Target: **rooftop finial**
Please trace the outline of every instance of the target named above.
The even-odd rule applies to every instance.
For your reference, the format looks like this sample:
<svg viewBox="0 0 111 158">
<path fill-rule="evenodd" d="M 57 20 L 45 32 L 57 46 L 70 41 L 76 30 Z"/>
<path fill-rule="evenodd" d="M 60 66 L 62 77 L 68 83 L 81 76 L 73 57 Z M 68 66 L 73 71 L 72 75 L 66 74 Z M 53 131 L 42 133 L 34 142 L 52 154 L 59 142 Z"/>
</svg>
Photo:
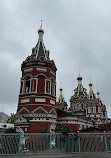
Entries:
<svg viewBox="0 0 111 158">
<path fill-rule="evenodd" d="M 62 82 L 60 82 L 60 91 L 64 90 L 62 88 Z"/>
<path fill-rule="evenodd" d="M 92 84 L 93 85 L 91 81 L 91 77 L 89 77 L 89 82 L 90 80 L 89 87 L 92 88 Z"/>
<path fill-rule="evenodd" d="M 99 99 L 99 95 L 100 93 L 98 89 L 97 88 L 97 96 Z"/>
<path fill-rule="evenodd" d="M 78 68 L 79 75 L 78 75 L 77 79 L 78 81 L 82 81 L 82 76 L 80 74 L 80 69 Z M 80 84 L 81 84 L 81 83 L 80 82 Z"/>
<path fill-rule="evenodd" d="M 42 30 L 42 22 L 45 21 L 41 19 L 40 21 L 41 25 L 40 23 L 40 27 Z"/>
<path fill-rule="evenodd" d="M 39 39 L 41 41 L 43 41 L 43 37 L 44 31 L 42 28 L 42 24 L 43 20 L 41 20 L 40 23 L 40 28 L 38 29 Z"/>
</svg>

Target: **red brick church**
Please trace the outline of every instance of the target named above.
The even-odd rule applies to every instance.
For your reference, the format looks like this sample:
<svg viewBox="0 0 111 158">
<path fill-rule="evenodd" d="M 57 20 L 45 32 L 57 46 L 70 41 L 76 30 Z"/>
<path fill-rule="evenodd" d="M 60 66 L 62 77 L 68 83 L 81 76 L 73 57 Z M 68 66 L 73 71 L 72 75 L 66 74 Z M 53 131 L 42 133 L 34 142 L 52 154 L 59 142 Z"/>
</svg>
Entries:
<svg viewBox="0 0 111 158">
<path fill-rule="evenodd" d="M 106 106 L 102 102 L 99 95 L 99 91 L 97 91 L 97 96 L 94 94 L 92 86 L 93 85 L 90 81 L 89 85 L 90 89 L 89 93 L 87 93 L 87 89 L 83 87 L 82 82 L 82 78 L 80 73 L 77 78 L 78 82 L 77 88 L 74 89 L 74 93 L 70 99 L 70 106 L 69 108 L 62 94 L 62 88 L 60 88 L 60 95 L 57 103 L 56 98 L 56 73 L 57 69 L 54 61 L 50 59 L 49 54 L 50 54 L 49 50 L 46 50 L 43 40 L 44 31 L 41 27 L 38 31 L 38 35 L 39 37 L 36 46 L 32 48 L 32 54 L 26 58 L 26 60 L 22 62 L 21 69 L 22 73 L 18 106 L 16 114 L 17 118 L 15 122 L 15 127 L 18 131 L 28 133 L 40 133 L 44 131 L 47 132 L 54 132 L 57 125 L 61 125 L 63 124 L 68 125 L 71 130 L 74 131 L 82 130 L 86 131 L 90 129 L 94 129 L 103 131 L 103 130 L 107 131 L 111 131 L 110 123 L 111 121 L 107 116 Z"/>
</svg>

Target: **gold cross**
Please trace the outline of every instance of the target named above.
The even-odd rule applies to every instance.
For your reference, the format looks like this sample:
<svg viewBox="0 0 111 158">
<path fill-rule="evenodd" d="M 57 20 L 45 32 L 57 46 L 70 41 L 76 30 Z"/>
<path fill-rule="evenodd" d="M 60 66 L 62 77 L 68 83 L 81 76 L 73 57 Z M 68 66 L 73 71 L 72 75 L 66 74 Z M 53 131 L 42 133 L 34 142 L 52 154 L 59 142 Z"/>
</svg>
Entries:
<svg viewBox="0 0 111 158">
<path fill-rule="evenodd" d="M 42 27 L 42 22 L 45 21 L 41 19 L 40 24 L 41 22 L 40 27 L 41 29 Z"/>
</svg>

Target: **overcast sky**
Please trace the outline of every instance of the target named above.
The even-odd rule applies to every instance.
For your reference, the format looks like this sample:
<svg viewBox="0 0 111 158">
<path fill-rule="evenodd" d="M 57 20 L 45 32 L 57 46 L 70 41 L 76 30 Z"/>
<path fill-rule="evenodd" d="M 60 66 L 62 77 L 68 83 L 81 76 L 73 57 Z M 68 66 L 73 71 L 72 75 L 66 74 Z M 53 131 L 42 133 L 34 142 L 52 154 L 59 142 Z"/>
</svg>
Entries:
<svg viewBox="0 0 111 158">
<path fill-rule="evenodd" d="M 81 74 L 83 78 L 83 85 L 89 93 L 89 76 L 93 84 L 93 89 L 96 94 L 97 88 L 98 88 L 100 92 L 100 96 L 104 104 L 106 105 L 109 117 L 111 117 L 111 49 L 111 0 L 43 0 L 0 0 L 0 111 L 10 114 L 12 112 L 16 112 L 17 108 L 19 91 L 20 89 L 21 67 L 22 61 L 26 59 L 27 56 L 31 54 L 31 50 L 36 44 L 38 40 L 38 36 L 37 31 L 40 25 L 39 21 L 42 19 L 44 20 L 43 24 L 44 34 L 44 42 L 46 49 L 50 50 L 50 58 L 54 60 L 58 69 L 57 74 L 57 99 L 59 95 L 60 82 L 62 82 L 63 92 L 64 97 L 69 106 L 69 100 L 72 94 L 72 92 L 77 86 L 77 81 L 78 69 L 80 69 Z"/>
</svg>

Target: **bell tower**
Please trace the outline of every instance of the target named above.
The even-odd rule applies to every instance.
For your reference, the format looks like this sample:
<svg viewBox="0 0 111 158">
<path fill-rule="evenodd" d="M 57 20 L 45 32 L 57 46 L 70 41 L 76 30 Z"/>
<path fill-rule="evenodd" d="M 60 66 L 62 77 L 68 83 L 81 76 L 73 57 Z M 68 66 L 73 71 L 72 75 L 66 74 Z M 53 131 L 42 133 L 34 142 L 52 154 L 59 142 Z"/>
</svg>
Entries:
<svg viewBox="0 0 111 158">
<path fill-rule="evenodd" d="M 17 114 L 16 112 L 17 119 L 15 122 L 15 127 L 22 130 L 27 133 L 32 133 L 49 132 L 53 132 L 56 126 L 56 120 L 57 116 L 56 109 L 56 73 L 57 69 L 55 64 L 53 60 L 50 60 L 49 54 L 49 50 L 46 50 L 43 40 L 44 31 L 42 28 L 42 22 L 41 25 L 40 29 L 38 29 L 38 41 L 35 47 L 32 48 L 32 52 L 31 56 L 28 56 L 21 66 L 22 75 L 21 80 L 20 91 L 18 103 Z"/>
</svg>

